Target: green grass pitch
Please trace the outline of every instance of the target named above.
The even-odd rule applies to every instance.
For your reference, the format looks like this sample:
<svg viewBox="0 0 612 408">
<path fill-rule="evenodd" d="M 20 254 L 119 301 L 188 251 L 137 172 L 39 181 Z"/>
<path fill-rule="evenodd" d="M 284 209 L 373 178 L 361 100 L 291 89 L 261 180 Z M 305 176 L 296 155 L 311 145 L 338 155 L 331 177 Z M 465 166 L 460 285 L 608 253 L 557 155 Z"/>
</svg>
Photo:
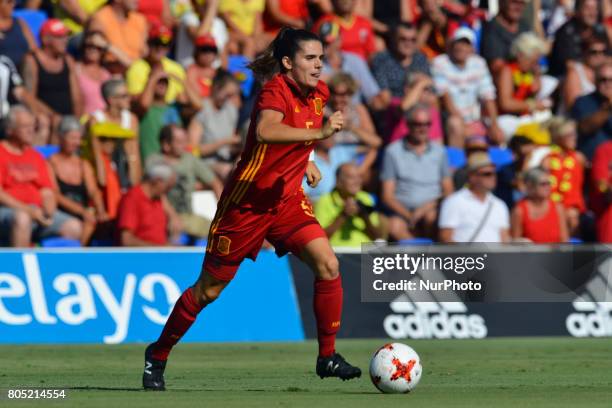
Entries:
<svg viewBox="0 0 612 408">
<path fill-rule="evenodd" d="M 607 407 L 612 407 L 612 339 L 527 338 L 505 338 L 480 340 L 435 340 L 407 341 L 421 356 L 424 372 L 420 384 L 413 393 L 406 395 L 382 395 L 374 388 L 366 372 L 370 356 L 386 340 L 340 340 L 337 348 L 349 361 L 361 366 L 365 374 L 361 379 L 344 382 L 336 379 L 320 380 L 314 373 L 316 342 L 292 343 L 181 344 L 174 350 L 166 371 L 167 393 L 145 392 L 140 390 L 144 345 L 124 345 L 0 346 L 0 406 L 61 406 L 118 408 L 125 407 L 294 407 L 320 408 L 325 407 L 471 407 Z M 6 401 L 7 388 L 67 388 L 67 399 L 62 401 Z"/>
</svg>

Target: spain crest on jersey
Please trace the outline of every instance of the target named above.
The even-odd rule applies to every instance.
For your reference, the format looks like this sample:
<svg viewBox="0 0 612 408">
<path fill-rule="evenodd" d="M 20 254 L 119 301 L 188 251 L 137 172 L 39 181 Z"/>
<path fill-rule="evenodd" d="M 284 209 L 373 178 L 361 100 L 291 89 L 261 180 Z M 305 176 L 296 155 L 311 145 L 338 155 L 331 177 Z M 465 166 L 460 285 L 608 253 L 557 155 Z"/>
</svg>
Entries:
<svg viewBox="0 0 612 408">
<path fill-rule="evenodd" d="M 315 99 L 314 97 L 314 104 L 315 114 L 317 115 L 321 115 L 322 113 L 323 107 L 323 103 L 321 98 L 320 97 L 316 97 Z"/>
</svg>

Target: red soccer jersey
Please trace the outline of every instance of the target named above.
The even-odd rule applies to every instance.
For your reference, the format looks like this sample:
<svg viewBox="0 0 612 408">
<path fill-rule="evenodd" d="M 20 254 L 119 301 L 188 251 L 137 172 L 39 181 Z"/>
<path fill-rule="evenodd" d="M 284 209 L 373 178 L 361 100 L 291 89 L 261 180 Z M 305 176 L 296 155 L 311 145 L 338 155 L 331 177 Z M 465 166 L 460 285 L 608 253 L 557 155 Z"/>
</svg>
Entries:
<svg viewBox="0 0 612 408">
<path fill-rule="evenodd" d="M 117 224 L 117 228 L 119 232 L 125 229 L 129 230 L 139 239 L 156 244 L 162 245 L 167 243 L 167 218 L 163 208 L 162 200 L 149 198 L 144 192 L 140 186 L 136 186 L 127 192 L 123 197 L 119 206 Z"/>
<path fill-rule="evenodd" d="M 302 95 L 296 83 L 284 74 L 277 74 L 263 86 L 253 109 L 245 147 L 238 164 L 225 188 L 219 205 L 233 204 L 265 211 L 272 209 L 300 190 L 309 156 L 314 147 L 313 142 L 305 142 L 281 144 L 267 144 L 258 142 L 256 136 L 257 117 L 262 110 L 273 110 L 281 112 L 284 116 L 282 123 L 295 128 L 321 128 L 323 120 L 323 109 L 330 94 L 326 84 L 320 80 L 315 89 L 306 96 Z"/>
<path fill-rule="evenodd" d="M 319 19 L 313 29 L 314 32 L 318 32 L 319 28 L 324 22 L 333 21 L 340 26 L 341 50 L 353 53 L 366 60 L 375 52 L 375 41 L 373 29 L 371 23 L 367 18 L 357 15 L 353 15 L 351 19 L 347 21 L 334 14 L 327 14 Z"/>
<path fill-rule="evenodd" d="M 21 155 L 14 154 L 10 152 L 0 143 L 0 189 L 1 189 L 22 203 L 40 206 L 42 202 L 40 191 L 43 188 L 51 188 L 52 186 L 49 176 L 48 169 L 45 161 L 41 154 L 31 147 L 26 148 Z"/>
</svg>

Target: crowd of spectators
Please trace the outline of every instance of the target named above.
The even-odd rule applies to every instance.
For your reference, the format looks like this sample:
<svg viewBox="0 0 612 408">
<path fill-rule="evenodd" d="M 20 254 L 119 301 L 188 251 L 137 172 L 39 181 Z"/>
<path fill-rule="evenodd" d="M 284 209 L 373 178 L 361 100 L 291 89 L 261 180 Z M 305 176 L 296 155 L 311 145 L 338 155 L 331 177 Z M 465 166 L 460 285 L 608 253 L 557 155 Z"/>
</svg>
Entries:
<svg viewBox="0 0 612 408">
<path fill-rule="evenodd" d="M 206 189 L 217 199 L 241 152 L 253 103 L 261 86 L 245 65 L 263 50 L 283 26 L 313 30 L 326 45 L 322 77 L 330 87 L 330 99 L 322 114 L 343 111 L 345 128 L 315 146 L 314 160 L 324 178 L 316 188 L 303 187 L 313 203 L 314 213 L 335 246 L 358 246 L 363 241 L 436 242 L 612 242 L 612 0 L 4 0 L 0 0 L 0 245 L 27 247 L 56 236 L 83 244 L 139 246 L 186 244 L 205 238 L 211 221 L 193 208 L 192 195 Z"/>
</svg>

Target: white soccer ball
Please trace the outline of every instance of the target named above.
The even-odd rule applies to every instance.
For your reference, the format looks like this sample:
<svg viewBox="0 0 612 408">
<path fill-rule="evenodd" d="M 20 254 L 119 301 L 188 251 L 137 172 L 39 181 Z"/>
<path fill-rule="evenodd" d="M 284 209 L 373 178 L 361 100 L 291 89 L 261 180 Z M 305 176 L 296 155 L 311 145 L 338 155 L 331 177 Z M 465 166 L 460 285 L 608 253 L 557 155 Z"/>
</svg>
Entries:
<svg viewBox="0 0 612 408">
<path fill-rule="evenodd" d="M 419 382 L 422 374 L 422 368 L 419 356 L 416 351 L 407 345 L 400 343 L 390 343 L 383 346 L 376 351 L 371 360 L 369 371 L 372 382 L 382 393 L 407 393 L 413 390 Z"/>
</svg>

